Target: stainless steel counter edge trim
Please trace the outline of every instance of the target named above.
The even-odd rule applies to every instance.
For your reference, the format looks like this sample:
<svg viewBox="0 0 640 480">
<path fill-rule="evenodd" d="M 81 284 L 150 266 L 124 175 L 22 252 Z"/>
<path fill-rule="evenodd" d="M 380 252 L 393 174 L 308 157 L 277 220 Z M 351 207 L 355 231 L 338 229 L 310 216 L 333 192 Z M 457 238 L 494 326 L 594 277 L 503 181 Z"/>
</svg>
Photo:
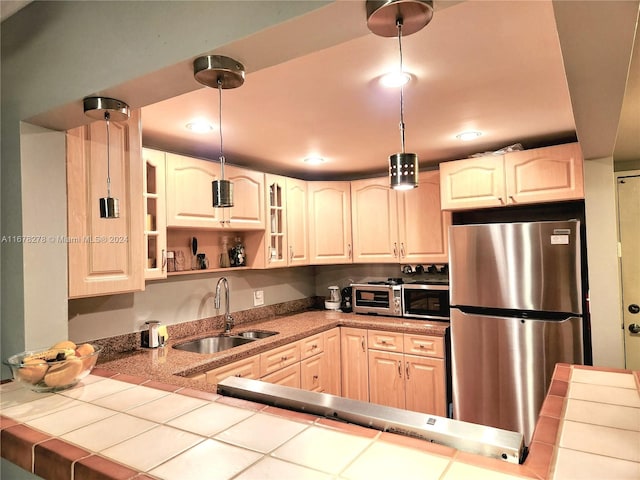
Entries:
<svg viewBox="0 0 640 480">
<path fill-rule="evenodd" d="M 517 464 L 523 460 L 524 442 L 522 434 L 466 422 L 349 399 L 333 395 L 315 392 L 248 379 L 236 377 L 228 377 L 218 384 L 218 393 L 287 409 L 309 413 L 380 430 L 415 437 L 470 453 L 477 454 Z"/>
</svg>

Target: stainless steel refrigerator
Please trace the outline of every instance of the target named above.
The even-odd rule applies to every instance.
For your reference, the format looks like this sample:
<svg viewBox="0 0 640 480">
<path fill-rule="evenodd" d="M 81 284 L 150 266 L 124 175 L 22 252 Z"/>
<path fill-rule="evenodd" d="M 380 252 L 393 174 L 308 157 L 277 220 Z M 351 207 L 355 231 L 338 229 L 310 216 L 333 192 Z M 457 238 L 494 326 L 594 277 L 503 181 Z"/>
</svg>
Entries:
<svg viewBox="0 0 640 480">
<path fill-rule="evenodd" d="M 455 419 L 521 432 L 528 446 L 556 363 L 583 363 L 582 294 L 580 264 L 579 221 L 553 222 L 542 222 L 459 225 L 450 227 L 450 283 L 453 415 Z"/>
</svg>

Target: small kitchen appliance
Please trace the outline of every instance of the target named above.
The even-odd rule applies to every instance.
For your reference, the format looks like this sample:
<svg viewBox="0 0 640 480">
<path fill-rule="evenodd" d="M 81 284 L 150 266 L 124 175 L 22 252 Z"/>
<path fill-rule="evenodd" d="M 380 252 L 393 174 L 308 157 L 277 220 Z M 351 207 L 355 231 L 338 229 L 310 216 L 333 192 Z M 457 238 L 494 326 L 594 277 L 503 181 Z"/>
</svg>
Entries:
<svg viewBox="0 0 640 480">
<path fill-rule="evenodd" d="M 397 279 L 389 279 L 386 281 L 364 283 L 355 283 L 351 285 L 353 294 L 352 300 L 353 310 L 355 313 L 401 317 L 402 315 L 402 286 Z"/>
<path fill-rule="evenodd" d="M 449 293 L 449 286 L 447 282 L 424 281 L 420 280 L 402 284 L 402 316 L 405 317 L 444 321 L 448 321 L 450 316 Z"/>
</svg>

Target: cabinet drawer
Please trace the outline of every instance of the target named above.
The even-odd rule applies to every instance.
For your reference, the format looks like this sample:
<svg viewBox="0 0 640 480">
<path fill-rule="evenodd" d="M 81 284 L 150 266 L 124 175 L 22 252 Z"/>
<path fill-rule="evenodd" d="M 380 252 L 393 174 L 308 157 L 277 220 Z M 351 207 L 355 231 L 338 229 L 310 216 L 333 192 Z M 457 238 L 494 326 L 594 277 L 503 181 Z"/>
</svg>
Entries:
<svg viewBox="0 0 640 480">
<path fill-rule="evenodd" d="M 444 338 L 442 337 L 420 335 L 404 334 L 404 353 L 441 358 L 444 358 Z"/>
<path fill-rule="evenodd" d="M 267 375 L 292 364 L 300 361 L 300 345 L 299 341 L 294 343 L 285 345 L 281 347 L 265 352 L 260 355 L 260 377 Z"/>
<path fill-rule="evenodd" d="M 206 372 L 206 382 L 216 384 L 220 381 L 230 376 L 233 376 L 252 379 L 258 379 L 260 370 L 260 357 L 256 355 L 253 357 L 228 364 Z"/>
<path fill-rule="evenodd" d="M 270 383 L 300 388 L 301 383 L 300 378 L 300 363 L 293 364 L 261 378 L 261 380 Z"/>
<path fill-rule="evenodd" d="M 305 359 L 312 356 L 324 351 L 324 336 L 321 332 L 320 334 L 314 335 L 301 340 L 300 341 L 301 359 Z"/>
<path fill-rule="evenodd" d="M 369 330 L 368 333 L 368 348 L 373 349 L 395 352 L 403 352 L 403 333 Z"/>
</svg>

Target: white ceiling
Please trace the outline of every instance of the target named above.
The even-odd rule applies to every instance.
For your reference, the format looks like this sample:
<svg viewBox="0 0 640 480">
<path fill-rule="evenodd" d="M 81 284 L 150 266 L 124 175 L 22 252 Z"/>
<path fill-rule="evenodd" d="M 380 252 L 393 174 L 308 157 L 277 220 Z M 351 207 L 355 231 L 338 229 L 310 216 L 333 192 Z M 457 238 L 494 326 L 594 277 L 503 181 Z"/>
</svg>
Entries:
<svg viewBox="0 0 640 480">
<path fill-rule="evenodd" d="M 570 140 L 575 136 L 575 125 L 551 2 L 463 2 L 436 11 L 433 20 L 422 30 L 403 39 L 404 66 L 414 77 L 405 89 L 406 149 L 419 155 L 421 167 L 433 166 L 440 161 L 462 158 L 474 153 L 494 150 L 518 142 L 527 148 Z M 228 162 L 308 178 L 344 178 L 382 172 L 388 168 L 387 156 L 400 150 L 399 117 L 399 90 L 380 87 L 378 76 L 399 65 L 398 39 L 377 36 L 364 29 L 364 36 L 263 69 L 249 73 L 243 86 L 222 92 L 224 152 Z M 213 159 L 219 156 L 218 109 L 218 91 L 203 87 L 177 97 L 144 107 L 142 113 L 144 144 L 171 151 Z M 207 117 L 217 128 L 206 134 L 191 133 L 184 126 L 194 117 Z M 485 135 L 471 142 L 459 141 L 454 135 L 465 130 L 481 130 Z M 322 166 L 310 167 L 301 161 L 308 155 L 320 155 L 327 160 Z M 363 1 L 361 23 L 366 24 Z"/>
<path fill-rule="evenodd" d="M 569 141 L 577 137 L 587 160 L 613 156 L 615 162 L 640 162 L 640 46 L 636 32 L 640 0 L 517 0 L 435 0 L 435 13 L 430 25 L 403 40 L 405 66 L 415 77 L 406 88 L 405 118 L 407 151 L 417 153 L 423 168 L 479 152 L 492 151 L 517 142 L 526 148 Z M 227 55 L 245 64 L 248 78 L 241 88 L 223 91 L 224 152 L 228 162 L 264 171 L 318 179 L 353 178 L 387 171 L 387 156 L 400 150 L 399 119 L 399 92 L 380 89 L 375 77 L 398 63 L 397 39 L 377 37 L 366 29 L 365 0 L 339 0 L 318 5 L 318 9 L 203 54 Z M 217 125 L 218 111 L 217 92 L 194 81 L 192 67 L 194 57 L 93 94 L 123 99 L 134 108 L 142 108 L 143 144 L 161 149 L 216 160 L 220 149 L 217 130 L 205 135 L 194 135 L 183 128 L 194 116 L 206 116 Z M 64 130 L 92 121 L 82 114 L 81 98 L 25 120 L 48 128 Z M 467 143 L 455 139 L 455 134 L 469 128 L 484 131 L 484 136 Z M 323 155 L 328 161 L 319 167 L 309 167 L 300 160 L 311 153 Z"/>
</svg>

